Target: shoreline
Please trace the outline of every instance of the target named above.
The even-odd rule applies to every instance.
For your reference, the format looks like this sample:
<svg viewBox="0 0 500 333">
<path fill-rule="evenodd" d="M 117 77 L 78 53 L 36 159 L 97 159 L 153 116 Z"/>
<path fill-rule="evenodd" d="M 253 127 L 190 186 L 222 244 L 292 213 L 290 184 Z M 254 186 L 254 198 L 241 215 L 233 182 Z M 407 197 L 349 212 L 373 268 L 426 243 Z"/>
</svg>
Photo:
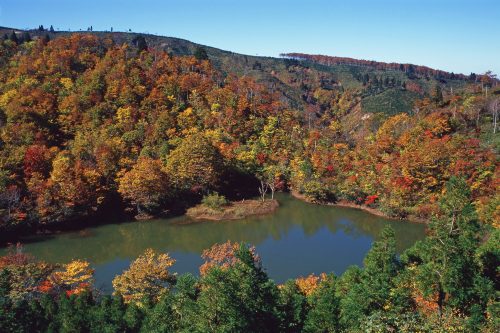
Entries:
<svg viewBox="0 0 500 333">
<path fill-rule="evenodd" d="M 141 222 L 146 223 L 150 219 L 138 219 L 133 217 L 128 217 L 118 222 L 96 223 L 71 225 L 70 227 L 55 228 L 40 229 L 30 233 L 30 232 L 11 238 L 5 238 L 0 241 L 0 249 L 19 242 L 24 242 L 30 239 L 35 239 L 39 237 L 49 237 L 61 234 L 75 232 L 80 232 L 88 228 L 97 227 L 104 224 L 115 223 Z M 357 209 L 375 216 L 398 221 L 408 221 L 412 223 L 428 224 L 427 220 L 413 217 L 409 217 L 405 219 L 389 216 L 377 209 L 357 204 L 343 200 L 336 202 L 315 202 L 294 190 L 286 192 L 294 198 L 312 204 Z M 261 216 L 273 213 L 279 206 L 277 199 L 268 199 L 265 203 L 273 203 L 271 207 L 266 207 L 265 209 L 257 210 L 244 211 L 232 216 L 224 215 L 217 211 L 215 213 L 207 215 L 203 214 L 199 216 L 190 216 L 188 213 L 171 215 L 168 217 L 179 216 L 185 216 L 196 222 L 203 221 L 209 221 L 234 220 L 243 219 L 248 217 Z M 254 203 L 253 208 L 257 207 L 262 207 L 262 201 L 258 200 L 248 199 L 249 200 L 232 202 L 229 208 L 233 208 L 240 206 L 245 203 Z M 157 215 L 159 216 L 152 216 L 152 219 L 163 218 L 167 216 Z M 195 206 L 189 209 L 199 207 Z"/>
<path fill-rule="evenodd" d="M 372 215 L 398 221 L 408 221 L 412 223 L 427 224 L 429 223 L 426 220 L 410 216 L 410 217 L 404 219 L 391 216 L 384 213 L 378 209 L 369 207 L 364 205 L 360 205 L 344 200 L 336 202 L 316 202 L 310 199 L 306 196 L 292 189 L 289 193 L 293 197 L 297 199 L 311 204 L 329 206 L 337 207 L 350 208 L 361 210 Z"/>
</svg>

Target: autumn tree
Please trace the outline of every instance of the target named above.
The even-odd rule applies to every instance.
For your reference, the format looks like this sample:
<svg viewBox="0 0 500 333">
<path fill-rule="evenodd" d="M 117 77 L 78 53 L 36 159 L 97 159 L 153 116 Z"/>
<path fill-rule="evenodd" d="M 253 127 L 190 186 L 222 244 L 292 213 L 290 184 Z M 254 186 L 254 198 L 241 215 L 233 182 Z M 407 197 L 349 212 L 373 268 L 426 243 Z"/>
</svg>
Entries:
<svg viewBox="0 0 500 333">
<path fill-rule="evenodd" d="M 120 275 L 116 276 L 113 281 L 113 286 L 116 294 L 121 295 L 127 303 L 133 302 L 139 304 L 146 300 L 152 301 L 159 300 L 161 296 L 170 290 L 175 282 L 175 275 L 169 272 L 169 268 L 174 264 L 175 260 L 171 258 L 168 254 L 157 254 L 153 249 L 146 249 L 144 253 L 131 263 L 130 267 Z"/>
<path fill-rule="evenodd" d="M 202 253 L 202 257 L 205 261 L 200 267 L 200 274 L 203 275 L 207 273 L 210 269 L 214 267 L 218 267 L 224 270 L 236 265 L 236 263 L 240 262 L 240 258 L 236 255 L 243 244 L 235 242 L 228 241 L 221 244 L 216 244 L 212 245 L 209 249 L 205 249 Z M 255 251 L 255 247 L 249 247 L 248 250 L 252 255 L 253 260 L 256 265 L 261 265 L 260 258 Z"/>
<path fill-rule="evenodd" d="M 497 130 L 498 120 L 498 116 L 500 108 L 500 98 L 493 98 L 488 104 L 488 108 L 491 114 L 492 118 L 493 135 L 494 134 L 496 134 Z"/>
<path fill-rule="evenodd" d="M 184 190 L 198 191 L 200 190 L 205 191 L 216 188 L 219 182 L 222 171 L 222 158 L 217 150 L 202 133 L 187 136 L 167 157 L 167 164 L 165 169 L 172 183 L 179 189 Z"/>
<path fill-rule="evenodd" d="M 54 265 L 49 264 L 42 261 L 38 261 L 32 256 L 24 252 L 22 247 L 19 243 L 16 247 L 11 247 L 7 255 L 0 258 L 0 271 L 4 271 L 9 280 L 8 291 L 8 296 L 9 300 L 15 303 L 29 300 L 34 298 L 40 291 L 39 286 L 48 279 L 55 269 Z"/>
<path fill-rule="evenodd" d="M 165 201 L 171 195 L 167 176 L 163 169 L 163 165 L 161 161 L 145 157 L 140 157 L 130 170 L 123 173 L 118 179 L 118 191 L 124 198 L 131 201 L 136 207 L 138 214 L 152 212 L 156 211 Z"/>
<path fill-rule="evenodd" d="M 66 291 L 68 295 L 81 293 L 86 290 L 89 290 L 93 281 L 93 276 L 94 270 L 90 266 L 90 265 L 87 261 L 79 260 L 74 260 L 69 263 L 64 265 L 62 270 L 54 272 L 50 278 L 50 282 Z"/>
</svg>

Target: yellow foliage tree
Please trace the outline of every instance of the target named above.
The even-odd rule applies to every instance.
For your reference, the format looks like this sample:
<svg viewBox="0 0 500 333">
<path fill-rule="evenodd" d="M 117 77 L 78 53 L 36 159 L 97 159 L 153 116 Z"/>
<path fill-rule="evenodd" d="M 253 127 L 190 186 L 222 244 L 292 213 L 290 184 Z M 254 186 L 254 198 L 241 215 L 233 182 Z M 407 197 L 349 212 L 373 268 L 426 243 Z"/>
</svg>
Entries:
<svg viewBox="0 0 500 333">
<path fill-rule="evenodd" d="M 315 276 L 317 275 L 311 274 L 306 277 L 300 277 L 295 280 L 295 282 L 300 291 L 306 296 L 308 296 L 314 292 L 318 287 L 321 281 L 326 279 L 326 275 L 327 274 L 323 273 L 319 276 Z"/>
<path fill-rule="evenodd" d="M 79 260 L 74 260 L 69 263 L 64 265 L 62 271 L 58 271 L 53 273 L 51 277 L 51 282 L 56 285 L 57 285 L 66 290 L 74 290 L 76 289 L 80 291 L 87 288 L 91 285 L 93 277 L 94 271 L 90 266 L 90 265 L 87 261 Z"/>
<path fill-rule="evenodd" d="M 157 301 L 161 296 L 171 288 L 172 284 L 175 280 L 175 275 L 170 273 L 168 269 L 176 262 L 167 254 L 157 254 L 153 249 L 146 249 L 144 253 L 131 263 L 130 267 L 120 275 L 116 276 L 112 283 L 115 290 L 115 294 L 119 294 L 123 296 L 126 303 L 133 302 L 140 304 L 142 300 L 147 299 Z"/>
<path fill-rule="evenodd" d="M 162 170 L 163 165 L 161 161 L 145 157 L 141 157 L 130 171 L 125 172 L 118 180 L 119 186 L 118 191 L 124 198 L 129 200 L 136 205 L 138 213 L 141 214 L 143 209 L 150 211 L 158 208 L 168 192 L 168 181 L 167 176 Z"/>
<path fill-rule="evenodd" d="M 204 189 L 215 188 L 220 177 L 220 171 L 222 167 L 222 158 L 220 154 L 217 150 L 202 133 L 197 133 L 186 137 L 177 148 L 170 153 L 167 158 L 167 165 L 165 169 L 173 184 L 175 184 L 178 188 L 186 190 L 197 188 Z"/>
</svg>

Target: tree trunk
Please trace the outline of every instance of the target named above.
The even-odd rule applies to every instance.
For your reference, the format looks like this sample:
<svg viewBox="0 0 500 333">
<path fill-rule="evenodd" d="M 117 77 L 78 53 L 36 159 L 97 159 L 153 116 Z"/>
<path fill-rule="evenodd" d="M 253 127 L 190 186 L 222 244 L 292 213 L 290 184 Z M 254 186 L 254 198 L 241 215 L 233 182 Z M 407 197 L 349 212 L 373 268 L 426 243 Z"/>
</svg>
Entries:
<svg viewBox="0 0 500 333">
<path fill-rule="evenodd" d="M 261 197 L 261 201 L 264 202 L 265 200 L 265 196 L 266 194 L 268 189 L 268 185 L 262 180 L 260 180 L 260 184 L 259 191 Z"/>
<path fill-rule="evenodd" d="M 443 290 L 442 289 L 441 285 L 439 286 L 438 297 L 438 312 L 439 318 L 442 318 L 444 301 L 445 297 L 445 294 Z"/>
</svg>

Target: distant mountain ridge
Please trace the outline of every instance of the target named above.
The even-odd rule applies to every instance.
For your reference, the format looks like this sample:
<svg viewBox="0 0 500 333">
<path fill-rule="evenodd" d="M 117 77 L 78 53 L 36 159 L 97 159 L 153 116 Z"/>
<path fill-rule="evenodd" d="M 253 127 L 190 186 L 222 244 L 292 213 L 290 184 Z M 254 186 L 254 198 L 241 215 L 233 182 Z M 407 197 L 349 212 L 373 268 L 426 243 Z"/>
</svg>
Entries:
<svg viewBox="0 0 500 333">
<path fill-rule="evenodd" d="M 428 67 L 409 64 L 387 63 L 342 57 L 311 55 L 300 53 L 285 53 L 278 57 L 268 57 L 244 55 L 194 43 L 184 39 L 131 32 L 85 31 L 49 31 L 45 29 L 33 29 L 28 31 L 34 39 L 47 36 L 51 39 L 72 34 L 92 34 L 102 38 L 109 38 L 118 44 L 127 43 L 131 48 L 137 47 L 135 41 L 138 36 L 143 36 L 149 49 L 167 52 L 175 56 L 194 55 L 197 49 L 203 48 L 214 66 L 227 75 L 248 76 L 272 90 L 280 92 L 282 99 L 292 107 L 301 110 L 312 110 L 318 117 L 330 107 L 321 101 L 319 97 L 325 92 L 343 94 L 347 92 L 351 101 L 347 106 L 346 112 L 359 105 L 364 113 L 377 113 L 388 115 L 404 112 L 411 112 L 415 101 L 424 97 L 430 97 L 438 85 L 445 94 L 465 88 L 468 81 L 475 80 L 475 77 L 433 69 Z M 20 29 L 0 27 L 0 36 L 11 34 L 13 30 L 21 35 L 27 30 Z"/>
<path fill-rule="evenodd" d="M 389 63 L 371 60 L 356 59 L 348 57 L 342 57 L 323 55 L 316 55 L 301 53 L 283 53 L 279 56 L 300 60 L 308 60 L 329 66 L 340 65 L 354 65 L 370 67 L 375 69 L 384 70 L 390 69 L 391 70 L 399 70 L 406 73 L 416 73 L 422 75 L 426 75 L 440 77 L 448 79 L 460 79 L 467 80 L 471 77 L 468 75 L 451 73 L 446 71 L 434 69 L 426 66 L 416 65 L 408 63 L 399 63 L 393 62 Z"/>
</svg>

